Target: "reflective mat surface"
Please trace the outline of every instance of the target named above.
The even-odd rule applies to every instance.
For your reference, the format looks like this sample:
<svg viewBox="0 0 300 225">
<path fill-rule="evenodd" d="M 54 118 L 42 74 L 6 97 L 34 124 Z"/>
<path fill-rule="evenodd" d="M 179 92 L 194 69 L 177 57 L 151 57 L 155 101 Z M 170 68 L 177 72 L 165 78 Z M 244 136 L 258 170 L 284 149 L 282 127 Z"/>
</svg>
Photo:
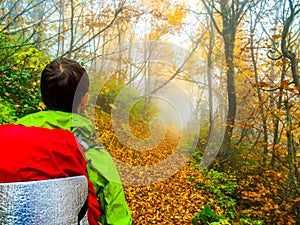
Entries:
<svg viewBox="0 0 300 225">
<path fill-rule="evenodd" d="M 74 177 L 40 181 L 8 183 L 0 183 L 0 224 L 3 225 L 73 225 L 78 224 L 78 214 L 88 194 L 87 180 L 85 176 Z M 87 214 L 81 224 L 87 224 Z"/>
</svg>

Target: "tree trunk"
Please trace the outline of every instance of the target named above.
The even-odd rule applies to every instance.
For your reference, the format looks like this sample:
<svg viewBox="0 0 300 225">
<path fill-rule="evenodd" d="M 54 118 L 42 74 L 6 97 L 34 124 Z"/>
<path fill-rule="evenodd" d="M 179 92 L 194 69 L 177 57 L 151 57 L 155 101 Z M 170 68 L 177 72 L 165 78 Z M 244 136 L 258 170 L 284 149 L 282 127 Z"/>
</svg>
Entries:
<svg viewBox="0 0 300 225">
<path fill-rule="evenodd" d="M 214 43 L 214 38 L 215 38 L 214 34 L 214 30 L 212 21 L 210 18 L 210 26 L 209 24 L 210 30 L 210 34 L 208 51 L 207 56 L 207 72 L 208 86 L 209 104 L 209 120 L 210 130 L 209 137 L 212 133 L 212 130 L 214 126 L 213 113 L 213 101 L 212 82 L 212 62 L 212 58 Z"/>
<path fill-rule="evenodd" d="M 287 155 L 288 160 L 291 183 L 292 183 L 292 190 L 296 190 L 295 191 L 298 196 L 300 193 L 300 191 L 296 173 L 297 169 L 295 168 L 294 161 L 295 150 L 293 141 L 294 142 L 291 131 L 292 125 L 292 117 L 290 111 L 291 106 L 288 101 L 288 98 L 285 102 L 286 115 L 287 119 L 287 132 L 286 130 L 287 138 L 287 142 L 288 157 Z"/>
<path fill-rule="evenodd" d="M 228 102 L 228 106 L 226 126 L 224 137 L 220 151 L 219 155 L 221 162 L 227 160 L 230 155 L 231 138 L 232 136 L 236 115 L 236 93 L 235 80 L 234 61 L 233 63 L 234 57 L 234 53 L 233 55 L 236 30 L 236 25 L 227 20 L 223 19 L 223 36 L 225 48 L 225 57 L 227 69 L 226 73 L 227 77 L 227 82 Z"/>
<path fill-rule="evenodd" d="M 265 114 L 264 100 L 263 99 L 261 91 L 258 87 L 259 77 L 257 65 L 257 59 L 256 61 L 253 45 L 254 47 L 254 41 L 253 36 L 250 36 L 250 43 L 251 61 L 253 65 L 254 74 L 255 76 L 255 80 L 257 87 L 257 89 L 256 89 L 259 101 L 260 113 L 263 126 L 263 143 L 264 141 L 263 148 L 263 165 L 266 165 L 267 161 L 268 145 L 265 143 L 268 143 L 268 135 L 267 118 Z M 250 33 L 254 33 L 255 31 L 256 24 L 251 25 Z"/>
</svg>

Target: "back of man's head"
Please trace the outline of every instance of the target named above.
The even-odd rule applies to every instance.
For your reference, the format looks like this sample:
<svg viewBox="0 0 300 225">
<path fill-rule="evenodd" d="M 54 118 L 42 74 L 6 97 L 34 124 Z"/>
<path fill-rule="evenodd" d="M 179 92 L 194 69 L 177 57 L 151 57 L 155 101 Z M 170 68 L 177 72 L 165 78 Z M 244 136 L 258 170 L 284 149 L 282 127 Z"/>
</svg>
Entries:
<svg viewBox="0 0 300 225">
<path fill-rule="evenodd" d="M 75 111 L 79 105 L 82 97 L 88 92 L 89 82 L 87 74 L 85 69 L 77 62 L 73 60 L 65 58 L 59 58 L 49 63 L 45 68 L 42 73 L 41 78 L 41 89 L 42 99 L 48 109 L 53 110 L 59 111 L 70 112 Z"/>
</svg>

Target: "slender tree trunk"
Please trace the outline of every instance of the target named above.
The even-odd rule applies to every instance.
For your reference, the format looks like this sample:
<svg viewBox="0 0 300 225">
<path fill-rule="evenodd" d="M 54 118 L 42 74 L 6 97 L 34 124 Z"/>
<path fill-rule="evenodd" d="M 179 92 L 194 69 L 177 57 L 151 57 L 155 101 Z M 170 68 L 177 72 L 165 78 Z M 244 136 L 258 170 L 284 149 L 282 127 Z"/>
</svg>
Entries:
<svg viewBox="0 0 300 225">
<path fill-rule="evenodd" d="M 292 129 L 292 118 L 290 110 L 291 106 L 288 101 L 288 99 L 284 101 L 285 105 L 286 112 L 287 126 L 286 130 L 287 134 L 287 138 L 288 144 L 287 142 L 288 158 L 288 162 L 290 173 L 290 177 L 292 184 L 293 187 L 292 187 L 299 196 L 300 192 L 300 191 L 298 182 L 296 174 L 296 169 L 294 163 L 294 156 L 295 152 L 294 145 L 293 141 L 294 142 L 291 131 Z"/>
<path fill-rule="evenodd" d="M 227 119 L 225 133 L 221 148 L 220 153 L 221 160 L 227 160 L 230 155 L 231 138 L 233 133 L 236 115 L 236 93 L 235 80 L 234 61 L 233 63 L 234 57 L 234 53 L 233 55 L 236 30 L 236 25 L 233 23 L 228 22 L 230 21 L 223 19 L 223 36 L 225 48 L 225 59 L 227 67 L 226 76 L 227 74 L 227 84 L 228 102 L 228 106 Z"/>
<path fill-rule="evenodd" d="M 70 5 L 71 9 L 70 28 L 70 43 L 69 50 L 67 56 L 70 58 L 72 54 L 73 50 L 74 40 L 75 32 L 74 25 L 75 27 L 74 20 L 74 10 L 75 12 L 74 2 L 73 0 L 69 0 L 71 1 Z"/>
<path fill-rule="evenodd" d="M 265 115 L 264 101 L 262 96 L 261 91 L 259 88 L 256 89 L 259 101 L 260 113 L 262 121 L 263 127 L 263 143 L 264 141 L 263 150 L 263 165 L 266 165 L 267 161 L 267 158 L 266 158 L 268 151 L 268 145 L 265 143 L 268 143 L 268 134 L 267 119 Z M 255 57 L 254 48 L 253 49 L 254 43 L 253 36 L 250 36 L 250 41 L 251 57 L 251 61 L 252 61 L 256 84 L 258 84 L 259 81 L 258 76 L 257 62 Z M 254 33 L 256 24 L 254 24 L 250 30 L 251 33 Z"/>
<path fill-rule="evenodd" d="M 58 33 L 58 37 L 57 46 L 58 46 L 57 50 L 56 57 L 59 57 L 64 51 L 64 39 L 62 39 L 62 35 L 64 35 L 63 32 L 62 26 L 64 25 L 64 0 L 60 0 L 60 5 L 59 18 Z"/>
<path fill-rule="evenodd" d="M 214 38 L 215 38 L 214 34 L 214 30 L 212 21 L 211 18 L 209 23 L 210 30 L 210 34 L 208 50 L 207 59 L 207 73 L 208 85 L 209 103 L 209 118 L 210 132 L 209 137 L 212 132 L 213 126 L 214 128 L 213 113 L 213 105 L 212 80 L 212 67 L 213 65 L 212 60 L 212 56 L 214 44 Z"/>
<path fill-rule="evenodd" d="M 275 168 L 275 164 L 276 150 L 276 146 L 279 142 L 279 118 L 275 117 L 274 121 L 273 138 L 273 144 L 272 155 L 270 163 L 270 167 Z M 280 88 L 279 96 L 277 101 L 276 108 L 279 112 L 280 111 L 282 107 L 283 95 L 283 88 Z M 282 84 L 286 76 L 286 60 L 283 60 L 282 70 L 281 75 L 280 83 Z"/>
</svg>

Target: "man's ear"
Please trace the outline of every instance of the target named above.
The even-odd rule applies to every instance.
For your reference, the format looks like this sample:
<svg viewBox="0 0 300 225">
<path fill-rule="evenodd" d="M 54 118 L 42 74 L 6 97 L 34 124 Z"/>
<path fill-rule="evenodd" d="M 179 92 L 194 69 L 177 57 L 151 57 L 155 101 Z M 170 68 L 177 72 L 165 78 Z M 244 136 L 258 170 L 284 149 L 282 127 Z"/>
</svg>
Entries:
<svg viewBox="0 0 300 225">
<path fill-rule="evenodd" d="M 87 104 L 88 100 L 88 92 L 84 94 L 81 98 L 81 100 L 77 110 L 77 114 L 78 113 L 80 114 L 85 108 Z"/>
<path fill-rule="evenodd" d="M 84 107 L 86 107 L 88 99 L 88 92 L 87 92 L 82 96 L 81 101 L 81 105 Z"/>
</svg>

